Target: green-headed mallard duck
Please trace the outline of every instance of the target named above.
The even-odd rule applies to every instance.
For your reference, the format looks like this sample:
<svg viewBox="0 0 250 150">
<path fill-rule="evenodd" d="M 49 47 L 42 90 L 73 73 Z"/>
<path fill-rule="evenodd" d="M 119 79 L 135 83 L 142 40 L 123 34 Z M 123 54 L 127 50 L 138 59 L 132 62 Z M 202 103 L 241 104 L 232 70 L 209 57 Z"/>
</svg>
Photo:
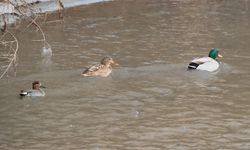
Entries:
<svg viewBox="0 0 250 150">
<path fill-rule="evenodd" d="M 224 57 L 219 53 L 218 49 L 214 48 L 210 50 L 208 57 L 206 57 L 196 58 L 191 61 L 188 67 L 190 69 L 204 70 L 207 71 L 212 72 L 216 71 L 219 67 L 220 66 L 218 61 L 215 59 L 218 57 Z"/>
</svg>

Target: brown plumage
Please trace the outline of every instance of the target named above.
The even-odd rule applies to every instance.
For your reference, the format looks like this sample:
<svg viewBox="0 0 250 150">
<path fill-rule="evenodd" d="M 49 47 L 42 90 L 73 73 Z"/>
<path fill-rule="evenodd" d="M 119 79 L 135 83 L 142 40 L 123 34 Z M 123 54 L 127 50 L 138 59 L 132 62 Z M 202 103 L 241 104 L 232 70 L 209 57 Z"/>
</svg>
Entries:
<svg viewBox="0 0 250 150">
<path fill-rule="evenodd" d="M 112 71 L 112 66 L 111 66 L 112 64 L 117 65 L 119 64 L 115 63 L 111 57 L 104 57 L 99 64 L 96 64 L 89 67 L 85 70 L 82 73 L 83 76 L 96 76 L 107 77 Z"/>
</svg>

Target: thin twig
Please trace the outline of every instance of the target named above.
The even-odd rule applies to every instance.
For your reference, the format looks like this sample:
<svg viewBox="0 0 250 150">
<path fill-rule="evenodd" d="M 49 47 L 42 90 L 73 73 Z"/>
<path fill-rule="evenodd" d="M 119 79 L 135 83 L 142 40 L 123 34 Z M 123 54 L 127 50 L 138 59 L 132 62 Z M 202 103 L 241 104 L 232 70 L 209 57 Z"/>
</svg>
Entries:
<svg viewBox="0 0 250 150">
<path fill-rule="evenodd" d="M 42 29 L 38 23 L 37 24 L 36 20 L 38 16 L 37 16 L 34 18 L 33 18 L 30 16 L 27 17 L 31 20 L 31 24 L 32 24 L 34 24 L 40 31 L 43 37 L 44 41 L 43 40 L 44 44 L 44 48 L 46 45 L 47 44 L 45 35 Z M 21 14 L 25 16 L 25 15 L 19 8 L 15 6 L 16 5 L 11 2 L 9 1 L 11 0 L 7 0 L 11 3 L 10 4 L 14 6 L 17 11 Z M 32 11 L 32 9 L 28 7 L 28 3 L 26 6 Z M 28 25 L 29 27 L 30 25 L 30 24 Z"/>
<path fill-rule="evenodd" d="M 58 8 L 59 18 L 63 18 L 63 14 L 64 6 L 61 0 L 57 0 Z"/>
<path fill-rule="evenodd" d="M 37 15 L 36 18 L 33 19 L 26 27 L 22 32 L 26 31 L 26 29 L 30 27 L 34 22 L 34 20 L 35 22 L 38 17 Z"/>
<path fill-rule="evenodd" d="M 13 37 L 16 42 L 16 46 L 14 50 L 12 46 L 11 49 L 12 49 L 14 53 L 12 58 L 11 59 L 9 64 L 5 70 L 0 77 L 1 80 L 6 73 L 7 73 L 10 68 L 12 64 L 12 63 L 16 61 L 16 58 L 19 47 L 18 41 L 16 37 L 13 35 L 15 34 L 13 34 L 7 30 L 6 29 L 6 33 L 8 33 Z"/>
<path fill-rule="evenodd" d="M 3 32 L 5 33 L 1 36 L 0 41 L 2 41 L 2 40 L 5 36 L 7 33 L 8 32 Z"/>
</svg>

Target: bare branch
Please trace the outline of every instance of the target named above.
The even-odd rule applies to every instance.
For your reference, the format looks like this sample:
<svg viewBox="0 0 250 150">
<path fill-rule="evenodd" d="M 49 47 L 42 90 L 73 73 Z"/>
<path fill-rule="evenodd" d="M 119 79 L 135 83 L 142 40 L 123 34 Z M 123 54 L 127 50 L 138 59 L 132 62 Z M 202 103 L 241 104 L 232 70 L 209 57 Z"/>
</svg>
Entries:
<svg viewBox="0 0 250 150">
<path fill-rule="evenodd" d="M 11 57 L 8 65 L 3 73 L 1 74 L 0 79 L 2 79 L 7 73 L 12 65 L 16 65 L 13 63 L 16 63 L 17 54 L 19 47 L 18 41 L 14 34 L 10 32 L 7 30 L 6 29 L 6 33 L 10 34 L 11 36 L 14 40 L 16 44 L 15 48 L 12 47 L 12 43 L 11 45 L 10 52 L 12 49 L 13 53 L 13 54 L 9 56 L 12 56 L 12 59 Z"/>
</svg>

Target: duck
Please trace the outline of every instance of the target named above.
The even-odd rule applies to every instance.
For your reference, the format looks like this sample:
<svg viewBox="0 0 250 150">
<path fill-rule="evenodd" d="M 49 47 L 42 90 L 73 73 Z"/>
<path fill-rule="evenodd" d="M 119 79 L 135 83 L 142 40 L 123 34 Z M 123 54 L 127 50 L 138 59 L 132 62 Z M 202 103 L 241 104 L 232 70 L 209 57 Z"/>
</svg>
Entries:
<svg viewBox="0 0 250 150">
<path fill-rule="evenodd" d="M 220 66 L 219 61 L 218 63 L 217 57 L 221 58 L 224 56 L 222 56 L 217 48 L 212 48 L 209 53 L 207 57 L 196 58 L 191 61 L 188 66 L 188 69 L 191 70 L 201 70 L 210 72 L 214 72 L 218 70 Z"/>
<path fill-rule="evenodd" d="M 47 88 L 44 86 L 42 86 L 41 82 L 37 81 L 34 81 L 32 84 L 32 89 L 30 90 L 25 90 L 27 91 L 21 90 L 21 91 L 19 95 L 22 97 L 29 96 L 34 97 L 41 96 L 45 96 L 45 91 L 44 93 L 43 88 Z"/>
<path fill-rule="evenodd" d="M 81 75 L 82 75 L 86 77 L 93 77 L 95 76 L 106 77 L 110 75 L 112 71 L 112 65 L 120 65 L 114 61 L 111 57 L 107 56 L 105 56 L 100 62 L 100 63 L 92 65 L 93 66 L 88 67 L 83 71 Z"/>
</svg>

